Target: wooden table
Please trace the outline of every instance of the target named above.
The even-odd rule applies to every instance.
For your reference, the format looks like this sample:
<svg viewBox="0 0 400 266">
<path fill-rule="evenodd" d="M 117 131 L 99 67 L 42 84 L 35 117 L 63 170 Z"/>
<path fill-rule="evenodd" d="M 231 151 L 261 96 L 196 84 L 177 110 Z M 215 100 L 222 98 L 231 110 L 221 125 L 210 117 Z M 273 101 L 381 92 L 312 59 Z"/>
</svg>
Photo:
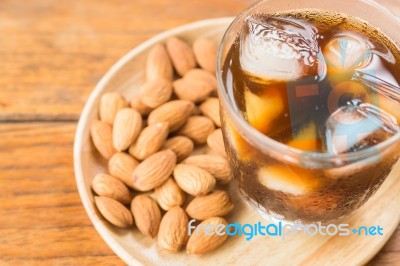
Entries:
<svg viewBox="0 0 400 266">
<path fill-rule="evenodd" d="M 108 265 L 123 264 L 105 244 L 92 226 L 81 204 L 74 178 L 72 152 L 76 124 L 85 101 L 97 82 L 116 60 L 138 44 L 158 33 L 176 26 L 202 19 L 236 15 L 253 1 L 237 0 L 195 0 L 191 1 L 169 0 L 99 1 L 35 0 L 31 1 L 13 0 L 1 0 L 0 6 L 0 265 L 30 265 L 34 264 L 81 265 L 95 264 Z M 370 265 L 392 265 L 400 263 L 400 227 L 387 244 Z M 400 3 L 396 0 L 383 0 L 385 4 L 400 16 Z"/>
</svg>

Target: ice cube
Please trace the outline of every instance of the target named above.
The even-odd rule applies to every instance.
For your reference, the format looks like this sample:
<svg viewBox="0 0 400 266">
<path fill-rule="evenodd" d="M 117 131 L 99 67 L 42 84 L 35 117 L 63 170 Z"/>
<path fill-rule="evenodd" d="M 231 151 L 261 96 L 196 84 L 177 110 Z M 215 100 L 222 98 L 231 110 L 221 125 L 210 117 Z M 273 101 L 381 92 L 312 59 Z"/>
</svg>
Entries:
<svg viewBox="0 0 400 266">
<path fill-rule="evenodd" d="M 319 180 L 312 175 L 311 171 L 292 168 L 287 166 L 265 166 L 260 169 L 258 173 L 258 180 L 261 184 L 270 189 L 287 193 L 298 196 L 299 195 L 303 195 L 309 193 L 313 191 L 317 188 L 319 184 Z"/>
<path fill-rule="evenodd" d="M 233 149 L 234 150 L 239 158 L 243 161 L 249 161 L 254 155 L 255 149 L 249 144 L 247 140 L 244 139 L 242 135 L 238 132 L 236 128 L 230 120 L 225 116 L 225 132 L 228 139 L 230 143 L 232 149 L 228 149 L 231 153 Z"/>
<path fill-rule="evenodd" d="M 271 88 L 270 92 L 266 97 L 259 96 L 253 93 L 248 89 L 245 90 L 245 96 L 244 94 L 246 109 L 246 113 L 248 121 L 251 125 L 259 131 L 265 134 L 269 133 L 273 124 L 272 124 L 275 119 L 281 115 L 284 110 L 284 105 L 283 100 L 278 91 Z"/>
<path fill-rule="evenodd" d="M 368 43 L 360 37 L 354 34 L 348 33 L 342 33 L 339 35 L 334 37 L 323 49 L 323 54 L 325 58 L 328 69 L 329 74 L 335 73 L 339 71 L 342 72 L 348 72 L 357 68 L 363 67 L 370 61 L 371 57 L 371 52 Z"/>
<path fill-rule="evenodd" d="M 265 20 L 263 20 L 253 17 L 247 19 L 242 29 L 240 41 L 240 63 L 243 70 L 254 76 L 265 79 L 284 80 L 292 80 L 306 76 L 325 76 L 326 70 L 326 66 L 317 41 L 317 30 L 311 25 L 286 18 L 271 17 Z"/>
<path fill-rule="evenodd" d="M 310 122 L 307 124 L 296 133 L 298 134 L 294 134 L 292 140 L 291 140 L 286 144 L 289 146 L 305 151 L 315 151 L 320 150 L 321 144 L 320 140 L 317 135 L 317 130 L 316 125 L 314 122 Z"/>
<path fill-rule="evenodd" d="M 374 146 L 384 141 L 399 131 L 399 127 L 395 118 L 386 112 L 371 104 L 367 103 L 361 103 L 354 101 L 353 105 L 343 106 L 336 110 L 328 119 L 326 124 L 325 139 L 326 148 L 328 152 L 335 155 L 348 152 L 353 152 Z"/>
</svg>

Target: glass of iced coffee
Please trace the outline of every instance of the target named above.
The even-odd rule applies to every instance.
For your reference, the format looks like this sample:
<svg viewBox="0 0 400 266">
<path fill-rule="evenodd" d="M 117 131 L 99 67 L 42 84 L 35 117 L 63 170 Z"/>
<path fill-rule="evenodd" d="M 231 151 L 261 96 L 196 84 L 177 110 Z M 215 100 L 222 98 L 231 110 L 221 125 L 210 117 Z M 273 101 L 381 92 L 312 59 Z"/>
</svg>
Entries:
<svg viewBox="0 0 400 266">
<path fill-rule="evenodd" d="M 235 178 L 242 195 L 267 219 L 308 224 L 308 223 L 332 221 L 346 216 L 364 204 L 380 187 L 398 159 L 400 152 L 400 48 L 399 21 L 384 8 L 372 1 L 322 0 L 266 0 L 255 3 L 234 20 L 225 35 L 219 51 L 218 64 L 219 93 L 225 145 Z"/>
</svg>

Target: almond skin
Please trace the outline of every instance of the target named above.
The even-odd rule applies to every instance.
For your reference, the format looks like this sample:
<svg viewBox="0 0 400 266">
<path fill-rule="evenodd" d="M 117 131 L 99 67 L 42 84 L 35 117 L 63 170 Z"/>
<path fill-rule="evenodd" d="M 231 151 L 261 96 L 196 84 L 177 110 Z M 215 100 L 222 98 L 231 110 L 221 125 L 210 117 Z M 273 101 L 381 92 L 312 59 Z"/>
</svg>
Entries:
<svg viewBox="0 0 400 266">
<path fill-rule="evenodd" d="M 228 183 L 232 179 L 231 170 L 228 160 L 224 157 L 219 155 L 203 154 L 201 155 L 194 155 L 189 157 L 183 161 L 183 163 L 199 167 L 213 175 L 218 181 L 224 184 Z"/>
<path fill-rule="evenodd" d="M 206 70 L 211 73 L 216 73 L 217 55 L 217 46 L 215 42 L 209 39 L 205 38 L 198 38 L 193 44 L 193 50 L 197 61 L 200 66 L 205 70 Z"/>
<path fill-rule="evenodd" d="M 213 90 L 214 91 L 216 91 L 218 87 L 218 83 L 216 77 L 215 78 L 215 73 L 211 74 L 211 73 L 207 71 L 202 69 L 197 68 L 191 70 L 185 74 L 184 78 L 187 78 L 195 80 L 200 80 L 209 83 Z"/>
<path fill-rule="evenodd" d="M 106 174 L 97 174 L 92 182 L 92 189 L 97 195 L 106 197 L 114 199 L 124 204 L 128 204 L 131 200 L 129 189 L 121 181 L 114 177 Z"/>
<path fill-rule="evenodd" d="M 147 106 L 143 103 L 140 95 L 135 95 L 132 99 L 130 103 L 131 108 L 132 108 L 139 112 L 141 115 L 146 116 L 154 109 Z"/>
<path fill-rule="evenodd" d="M 135 187 L 132 178 L 132 174 L 135 169 L 138 165 L 139 164 L 133 157 L 128 154 L 120 152 L 121 153 L 115 153 L 108 162 L 108 167 L 109 173 L 113 176 L 117 178 L 129 187 L 135 189 Z"/>
<path fill-rule="evenodd" d="M 158 233 L 161 220 L 161 213 L 156 201 L 147 195 L 138 195 L 132 200 L 131 207 L 131 211 L 133 215 L 136 225 L 141 233 L 152 238 L 154 238 Z"/>
<path fill-rule="evenodd" d="M 112 125 L 114 121 L 116 115 L 118 111 L 122 109 L 127 107 L 128 105 L 126 101 L 122 95 L 116 92 L 110 92 L 103 94 L 100 100 L 99 111 L 100 120 L 109 124 Z"/>
<path fill-rule="evenodd" d="M 161 185 L 166 181 L 173 171 L 176 164 L 176 157 L 175 153 L 171 150 L 163 150 L 152 155 L 139 164 L 132 174 L 133 182 L 136 189 L 140 191 L 148 191 L 153 189 Z"/>
<path fill-rule="evenodd" d="M 149 52 L 146 63 L 146 80 L 156 80 L 162 78 L 172 81 L 173 77 L 173 67 L 167 51 L 164 45 L 159 43 L 153 46 Z"/>
<path fill-rule="evenodd" d="M 121 151 L 125 150 L 135 141 L 139 134 L 142 128 L 142 118 L 139 112 L 131 108 L 124 108 L 117 113 L 114 123 L 113 132 L 113 142 L 114 146 L 117 151 Z"/>
<path fill-rule="evenodd" d="M 211 174 L 204 170 L 198 167 L 191 165 L 182 164 L 178 164 L 175 168 L 173 174 L 176 181 L 180 188 L 187 193 L 194 196 L 204 195 L 208 193 L 213 190 L 216 184 L 216 180 Z"/>
<path fill-rule="evenodd" d="M 157 108 L 151 112 L 148 118 L 148 124 L 150 125 L 155 124 L 161 122 L 169 122 L 169 128 L 170 132 L 174 132 L 184 125 L 191 113 L 191 112 L 194 107 L 193 103 L 189 101 L 178 100 L 174 100 L 166 103 Z"/>
<path fill-rule="evenodd" d="M 164 79 L 157 79 L 155 80 L 151 80 L 144 84 L 140 89 L 141 101 L 147 106 L 152 107 L 150 108 L 155 108 L 168 101 L 170 98 L 172 94 L 172 85 L 171 81 Z"/>
<path fill-rule="evenodd" d="M 222 190 L 218 190 L 204 196 L 199 196 L 193 199 L 187 206 L 186 211 L 190 217 L 200 220 L 205 220 L 212 217 L 217 216 L 223 216 L 227 214 L 233 210 L 234 206 L 227 192 Z"/>
<path fill-rule="evenodd" d="M 191 101 L 195 103 L 198 103 L 206 99 L 210 94 L 213 90 L 213 89 L 210 84 L 204 81 L 188 78 L 182 78 L 173 82 L 173 88 L 175 93 L 179 99 Z"/>
<path fill-rule="evenodd" d="M 176 252 L 180 250 L 186 243 L 188 239 L 188 218 L 184 210 L 178 206 L 177 206 L 170 209 L 164 216 L 161 221 L 160 227 L 158 235 L 158 245 L 162 248 L 169 251 Z"/>
<path fill-rule="evenodd" d="M 207 139 L 207 138 L 215 129 L 214 123 L 208 118 L 201 116 L 193 116 L 188 119 L 186 123 L 177 133 L 177 134 L 185 136 L 189 138 L 194 141 L 195 144 L 202 144 L 206 143 Z"/>
<path fill-rule="evenodd" d="M 178 136 L 170 138 L 166 141 L 163 147 L 165 149 L 170 149 L 176 153 L 177 158 L 177 162 L 180 162 L 186 158 L 190 155 L 194 148 L 194 146 L 193 142 L 189 138 L 182 136 Z"/>
<path fill-rule="evenodd" d="M 201 109 L 203 115 L 211 119 L 217 127 L 221 127 L 220 113 L 219 108 L 219 102 L 218 98 L 212 97 L 210 97 L 200 105 L 200 111 Z"/>
<path fill-rule="evenodd" d="M 137 141 L 130 147 L 129 152 L 131 155 L 140 160 L 143 160 L 160 150 L 161 147 L 164 143 L 167 137 L 169 132 L 168 127 L 169 129 L 169 122 L 162 122 L 160 123 L 154 124 L 144 128 L 137 139 Z"/>
<path fill-rule="evenodd" d="M 125 228 L 132 226 L 133 222 L 133 218 L 131 212 L 121 203 L 113 199 L 105 197 L 99 196 L 95 196 L 95 201 L 97 208 L 104 218 L 112 224 L 118 227 Z"/>
<path fill-rule="evenodd" d="M 186 42 L 179 38 L 175 37 L 170 37 L 166 42 L 166 47 L 174 67 L 176 71 L 180 76 L 184 76 L 188 71 L 196 67 L 196 61 L 195 56 L 192 49 Z"/>
<path fill-rule="evenodd" d="M 102 121 L 96 120 L 92 124 L 91 128 L 90 133 L 91 131 L 91 137 L 95 147 L 101 155 L 103 157 L 108 160 L 116 151 L 113 145 L 112 136 L 112 127 L 107 123 Z"/>
<path fill-rule="evenodd" d="M 222 156 L 227 157 L 226 150 L 225 152 L 225 147 L 223 139 L 222 130 L 220 129 L 218 129 L 208 136 L 207 141 L 208 146 L 212 149 L 211 150 L 218 154 Z"/>
<path fill-rule="evenodd" d="M 227 240 L 228 236 L 226 233 L 225 229 L 228 224 L 226 220 L 220 217 L 212 217 L 199 224 L 197 232 L 193 231 L 188 241 L 186 250 L 188 254 L 203 254 L 214 250 L 219 247 Z M 212 225 L 209 231 L 215 233 L 211 235 L 205 235 L 205 226 Z M 220 224 L 226 227 L 219 226 Z M 220 234 L 216 234 L 217 231 Z"/>
<path fill-rule="evenodd" d="M 185 201 L 185 194 L 178 186 L 173 178 L 170 178 L 159 187 L 155 189 L 155 193 L 156 195 L 157 201 L 161 208 L 167 211 L 173 207 L 183 205 Z"/>
</svg>

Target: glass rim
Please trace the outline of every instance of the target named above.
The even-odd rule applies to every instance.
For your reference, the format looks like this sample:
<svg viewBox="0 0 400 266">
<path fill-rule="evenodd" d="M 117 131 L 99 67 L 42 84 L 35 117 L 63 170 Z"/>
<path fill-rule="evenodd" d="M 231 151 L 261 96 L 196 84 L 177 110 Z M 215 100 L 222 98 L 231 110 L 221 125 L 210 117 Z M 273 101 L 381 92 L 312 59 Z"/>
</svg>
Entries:
<svg viewBox="0 0 400 266">
<path fill-rule="evenodd" d="M 239 114 L 233 108 L 234 103 L 233 103 L 228 94 L 222 79 L 222 70 L 223 64 L 222 59 L 226 42 L 231 33 L 232 28 L 245 16 L 248 15 L 249 11 L 263 2 L 268 2 L 268 0 L 258 0 L 242 11 L 231 23 L 225 32 L 220 43 L 217 55 L 217 68 L 218 92 L 220 100 L 224 102 L 224 111 L 229 113 L 229 119 L 234 120 L 234 124 L 239 125 L 245 133 L 248 133 L 251 138 L 250 142 L 258 143 L 261 150 L 268 149 L 272 149 L 276 152 L 280 152 L 291 157 L 300 158 L 301 157 L 330 163 L 335 162 L 355 162 L 370 158 L 378 155 L 383 151 L 400 140 L 400 131 L 386 140 L 374 146 L 362 150 L 346 153 L 336 155 L 327 153 L 319 152 L 306 151 L 295 148 L 273 139 L 265 135 L 253 127 Z M 380 11 L 386 14 L 391 19 L 400 25 L 400 19 L 393 14 L 384 6 L 372 0 L 355 0 L 368 5 L 372 8 Z"/>
</svg>

